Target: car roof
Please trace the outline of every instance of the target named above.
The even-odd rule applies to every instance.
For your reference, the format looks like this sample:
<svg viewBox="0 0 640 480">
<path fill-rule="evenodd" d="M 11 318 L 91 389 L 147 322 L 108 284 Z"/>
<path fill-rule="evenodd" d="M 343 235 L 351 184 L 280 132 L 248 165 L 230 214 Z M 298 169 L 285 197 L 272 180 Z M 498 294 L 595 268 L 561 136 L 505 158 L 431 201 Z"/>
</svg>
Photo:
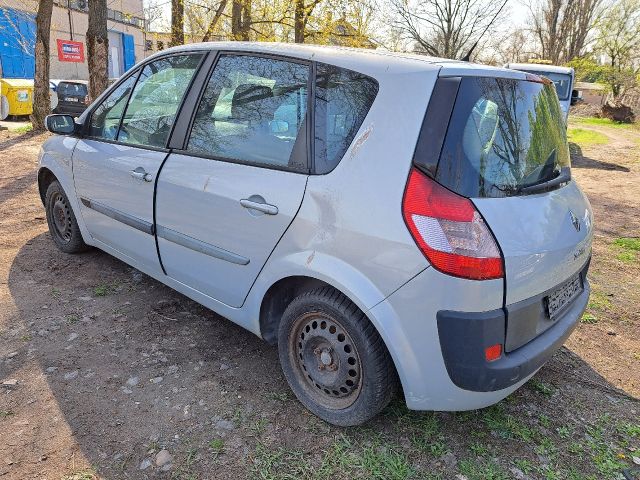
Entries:
<svg viewBox="0 0 640 480">
<path fill-rule="evenodd" d="M 270 42 L 208 42 L 182 45 L 158 52 L 150 58 L 168 53 L 177 53 L 183 51 L 206 50 L 242 51 L 287 56 L 305 60 L 313 60 L 359 71 L 366 74 L 387 73 L 392 69 L 397 72 L 420 71 L 440 72 L 440 76 L 449 76 L 453 75 L 494 76 L 517 78 L 525 78 L 522 74 L 503 68 L 476 64 L 468 62 L 446 59 L 417 54 L 392 52 L 380 50 L 335 46 Z"/>
<path fill-rule="evenodd" d="M 89 82 L 86 80 L 54 80 L 54 82 L 61 83 L 72 83 L 79 84 L 88 85 Z"/>
<path fill-rule="evenodd" d="M 546 72 L 566 74 L 572 74 L 574 70 L 572 67 L 566 67 L 554 65 L 541 64 L 529 63 L 510 63 L 505 66 L 508 68 L 518 70 L 524 70 L 532 72 Z"/>
</svg>

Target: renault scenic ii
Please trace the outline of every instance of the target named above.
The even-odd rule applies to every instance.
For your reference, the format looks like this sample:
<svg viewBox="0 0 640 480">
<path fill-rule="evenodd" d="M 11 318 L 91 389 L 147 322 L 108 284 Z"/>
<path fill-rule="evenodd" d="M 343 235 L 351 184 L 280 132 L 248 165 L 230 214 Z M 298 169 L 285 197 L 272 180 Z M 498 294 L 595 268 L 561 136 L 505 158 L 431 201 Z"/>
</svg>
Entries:
<svg viewBox="0 0 640 480">
<path fill-rule="evenodd" d="M 571 333 L 586 306 L 593 225 L 589 203 L 572 177 L 563 117 L 553 83 L 528 73 L 431 58 L 330 47 L 237 42 L 196 44 L 172 48 L 145 59 L 97 99 L 77 121 L 67 115 L 49 115 L 46 125 L 55 135 L 42 145 L 38 182 L 53 242 L 64 252 L 75 253 L 94 245 L 276 345 L 283 374 L 298 399 L 315 414 L 336 426 L 361 424 L 381 411 L 400 387 L 409 408 L 419 410 L 465 410 L 490 406 L 520 387 L 549 359 Z"/>
</svg>

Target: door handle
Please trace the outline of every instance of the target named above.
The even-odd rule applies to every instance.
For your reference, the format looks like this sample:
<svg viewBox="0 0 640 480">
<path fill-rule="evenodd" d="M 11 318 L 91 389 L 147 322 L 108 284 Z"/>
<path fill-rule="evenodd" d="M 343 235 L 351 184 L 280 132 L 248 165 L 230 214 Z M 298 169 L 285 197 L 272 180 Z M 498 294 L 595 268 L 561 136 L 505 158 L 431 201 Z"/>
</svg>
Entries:
<svg viewBox="0 0 640 480">
<path fill-rule="evenodd" d="M 262 202 L 255 201 L 248 199 L 241 199 L 240 204 L 245 208 L 258 211 L 270 215 L 274 215 L 278 214 L 278 210 L 277 206 L 269 204 Z M 254 199 L 254 196 L 250 197 Z"/>
<path fill-rule="evenodd" d="M 147 182 L 151 182 L 153 178 L 151 174 L 146 172 L 143 167 L 138 167 L 135 169 L 130 171 L 130 175 L 135 178 L 143 180 Z"/>
</svg>

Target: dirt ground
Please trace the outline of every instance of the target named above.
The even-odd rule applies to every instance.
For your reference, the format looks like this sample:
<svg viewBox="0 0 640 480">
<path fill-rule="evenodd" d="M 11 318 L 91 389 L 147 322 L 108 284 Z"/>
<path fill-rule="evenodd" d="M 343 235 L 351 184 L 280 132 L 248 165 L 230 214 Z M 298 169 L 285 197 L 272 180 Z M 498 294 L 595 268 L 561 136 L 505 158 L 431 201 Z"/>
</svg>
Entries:
<svg viewBox="0 0 640 480">
<path fill-rule="evenodd" d="M 0 479 L 169 478 L 173 479 L 308 478 L 341 478 L 544 479 L 623 478 L 621 472 L 640 464 L 640 255 L 632 241 L 640 236 L 640 132 L 597 125 L 580 125 L 607 135 L 608 144 L 573 145 L 573 174 L 587 194 L 595 210 L 596 233 L 590 277 L 594 291 L 587 314 L 564 348 L 523 388 L 492 408 L 467 413 L 408 412 L 400 397 L 378 417 L 363 427 L 343 429 L 329 426 L 308 413 L 292 396 L 278 366 L 276 348 L 99 250 L 76 256 L 61 254 L 50 240 L 35 181 L 38 148 L 46 136 L 0 131 L 0 405 Z"/>
</svg>

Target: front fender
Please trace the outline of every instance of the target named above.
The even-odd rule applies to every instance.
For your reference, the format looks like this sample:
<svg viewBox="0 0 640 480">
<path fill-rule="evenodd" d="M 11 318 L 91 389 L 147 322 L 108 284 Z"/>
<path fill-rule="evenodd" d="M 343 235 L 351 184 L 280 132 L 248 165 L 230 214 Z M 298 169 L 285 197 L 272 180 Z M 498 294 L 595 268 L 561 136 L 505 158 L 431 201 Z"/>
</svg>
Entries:
<svg viewBox="0 0 640 480">
<path fill-rule="evenodd" d="M 40 189 L 40 183 L 44 177 L 43 173 L 45 169 L 49 171 L 61 185 L 67 196 L 73 210 L 84 241 L 88 244 L 92 244 L 92 238 L 87 229 L 81 214 L 79 205 L 75 190 L 73 178 L 73 167 L 72 154 L 79 139 L 73 137 L 56 135 L 45 141 L 41 148 L 39 155 L 38 180 Z M 42 197 L 47 192 L 41 192 Z"/>
</svg>

